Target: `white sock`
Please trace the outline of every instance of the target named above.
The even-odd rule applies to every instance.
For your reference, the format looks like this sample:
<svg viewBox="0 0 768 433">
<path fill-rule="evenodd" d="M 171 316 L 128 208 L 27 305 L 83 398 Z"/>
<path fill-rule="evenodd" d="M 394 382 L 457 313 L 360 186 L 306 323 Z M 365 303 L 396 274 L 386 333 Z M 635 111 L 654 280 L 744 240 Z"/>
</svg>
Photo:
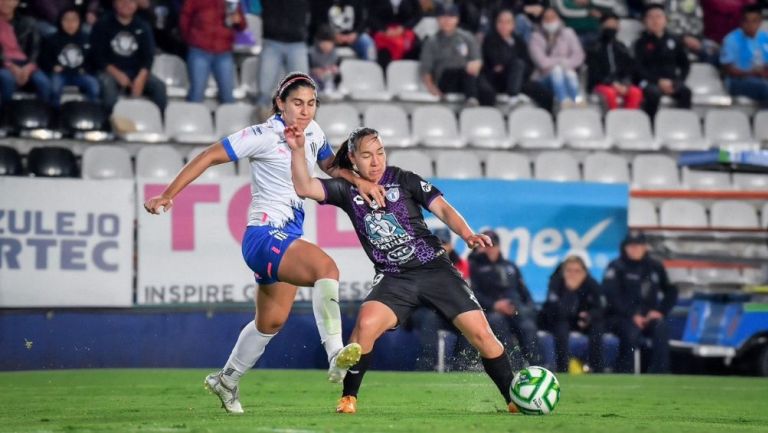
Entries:
<svg viewBox="0 0 768 433">
<path fill-rule="evenodd" d="M 264 334 L 258 331 L 255 320 L 247 324 L 241 332 L 228 360 L 223 369 L 223 379 L 226 385 L 231 387 L 237 384 L 242 376 L 254 366 L 264 352 L 266 347 L 269 342 L 276 334 Z"/>
<path fill-rule="evenodd" d="M 329 362 L 336 353 L 343 348 L 341 318 L 339 303 L 339 281 L 331 279 L 322 279 L 317 280 L 312 291 L 312 305 L 317 327 L 320 335 L 321 340 L 327 353 Z"/>
</svg>

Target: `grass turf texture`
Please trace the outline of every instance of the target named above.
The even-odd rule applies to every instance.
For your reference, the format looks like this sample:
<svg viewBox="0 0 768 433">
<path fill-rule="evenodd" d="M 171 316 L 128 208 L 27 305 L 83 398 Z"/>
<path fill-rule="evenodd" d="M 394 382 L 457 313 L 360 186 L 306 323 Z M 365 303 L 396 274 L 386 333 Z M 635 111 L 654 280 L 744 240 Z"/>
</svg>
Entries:
<svg viewBox="0 0 768 433">
<path fill-rule="evenodd" d="M 341 387 L 325 382 L 325 371 L 254 370 L 241 382 L 241 400 L 246 413 L 241 416 L 226 415 L 220 407 L 218 399 L 204 390 L 202 384 L 208 370 L 70 370 L 60 371 L 0 373 L 0 432 L 211 432 L 215 433 L 262 432 L 295 433 L 324 432 L 530 432 L 534 433 L 555 432 L 765 432 L 768 424 L 768 379 L 724 377 L 591 375 L 587 376 L 558 375 L 562 390 L 560 403 L 553 414 L 545 416 L 510 415 L 489 378 L 479 373 L 459 373 L 447 374 L 423 373 L 369 372 L 362 388 L 357 415 L 342 415 L 333 413 Z"/>
</svg>

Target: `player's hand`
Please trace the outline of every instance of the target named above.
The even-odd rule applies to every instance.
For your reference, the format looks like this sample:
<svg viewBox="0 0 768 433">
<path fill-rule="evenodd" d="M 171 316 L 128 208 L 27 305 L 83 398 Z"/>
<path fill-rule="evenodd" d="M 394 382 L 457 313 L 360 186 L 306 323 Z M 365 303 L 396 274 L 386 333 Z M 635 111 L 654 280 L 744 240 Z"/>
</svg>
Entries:
<svg viewBox="0 0 768 433">
<path fill-rule="evenodd" d="M 660 312 L 656 310 L 652 310 L 647 313 L 646 317 L 645 317 L 647 322 L 653 321 L 655 320 L 659 320 L 663 319 L 663 314 Z"/>
<path fill-rule="evenodd" d="M 173 206 L 173 202 L 171 198 L 165 196 L 159 195 L 151 198 L 144 203 L 145 210 L 151 214 L 160 214 L 160 209 L 162 208 L 164 212 L 168 212 Z"/>
<path fill-rule="evenodd" d="M 471 249 L 481 247 L 489 247 L 493 246 L 491 239 L 487 235 L 481 234 L 473 234 L 464 240 Z"/>
<path fill-rule="evenodd" d="M 285 138 L 286 142 L 291 150 L 300 150 L 304 148 L 305 142 L 305 138 L 304 131 L 295 125 L 290 125 L 285 128 L 284 133 Z"/>
<path fill-rule="evenodd" d="M 381 185 L 371 182 L 361 178 L 357 178 L 356 186 L 361 196 L 368 205 L 375 201 L 380 208 L 384 208 L 386 206 L 385 197 L 385 188 Z"/>
<path fill-rule="evenodd" d="M 646 324 L 646 318 L 640 314 L 635 314 L 637 315 L 634 315 L 632 321 L 633 319 L 634 324 L 641 330 L 645 328 Z"/>
</svg>

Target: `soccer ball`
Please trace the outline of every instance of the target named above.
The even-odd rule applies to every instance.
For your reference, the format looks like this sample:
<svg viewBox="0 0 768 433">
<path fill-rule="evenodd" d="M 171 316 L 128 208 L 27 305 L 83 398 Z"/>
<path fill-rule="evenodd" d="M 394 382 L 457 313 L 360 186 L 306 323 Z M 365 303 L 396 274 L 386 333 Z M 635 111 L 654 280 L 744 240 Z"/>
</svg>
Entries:
<svg viewBox="0 0 768 433">
<path fill-rule="evenodd" d="M 521 413 L 528 415 L 543 415 L 551 413 L 555 409 L 560 397 L 560 385 L 555 375 L 545 368 L 537 366 L 532 366 L 518 372 L 515 376 L 512 382 L 510 392 L 513 403 L 517 406 Z"/>
</svg>

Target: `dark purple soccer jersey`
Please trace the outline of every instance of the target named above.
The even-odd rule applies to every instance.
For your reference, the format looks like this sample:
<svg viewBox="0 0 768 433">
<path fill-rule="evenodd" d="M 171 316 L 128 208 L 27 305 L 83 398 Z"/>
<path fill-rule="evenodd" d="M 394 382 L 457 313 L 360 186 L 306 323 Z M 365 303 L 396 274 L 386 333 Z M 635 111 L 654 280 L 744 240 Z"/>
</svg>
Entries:
<svg viewBox="0 0 768 433">
<path fill-rule="evenodd" d="M 339 207 L 345 211 L 352 221 L 361 244 L 378 272 L 389 273 L 398 273 L 430 262 L 443 251 L 439 241 L 426 226 L 421 207 L 427 208 L 433 200 L 442 195 L 439 190 L 416 174 L 390 166 L 385 171 L 379 183 L 385 188 L 386 207 L 381 210 L 374 201 L 372 206 L 366 204 L 356 187 L 343 179 L 321 179 L 326 195 L 324 203 Z"/>
</svg>

